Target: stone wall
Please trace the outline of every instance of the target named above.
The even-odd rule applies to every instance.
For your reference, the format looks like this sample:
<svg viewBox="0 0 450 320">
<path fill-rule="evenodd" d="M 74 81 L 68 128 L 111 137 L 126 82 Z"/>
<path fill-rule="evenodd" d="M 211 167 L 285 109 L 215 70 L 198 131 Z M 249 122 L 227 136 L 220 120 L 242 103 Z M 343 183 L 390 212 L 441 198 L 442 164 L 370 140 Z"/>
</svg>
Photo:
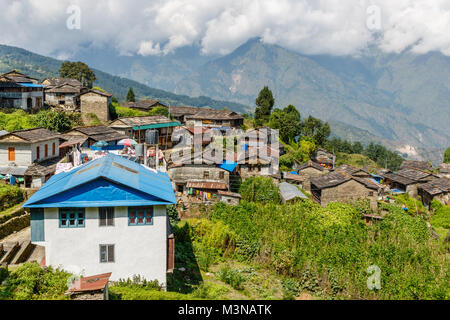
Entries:
<svg viewBox="0 0 450 320">
<path fill-rule="evenodd" d="M 377 200 L 378 194 L 376 190 L 368 189 L 364 185 L 353 180 L 351 180 L 342 184 L 332 188 L 327 188 L 322 190 L 321 195 L 320 204 L 324 207 L 331 202 L 340 202 L 347 203 L 361 199 L 369 199 L 372 210 L 376 211 L 377 207 Z"/>
<path fill-rule="evenodd" d="M 102 122 L 106 122 L 110 120 L 109 107 L 109 99 L 106 97 L 98 94 L 92 93 L 86 93 L 80 97 L 80 102 L 83 121 L 89 121 L 89 117 L 87 115 L 91 113 L 96 115 L 98 119 Z"/>
</svg>

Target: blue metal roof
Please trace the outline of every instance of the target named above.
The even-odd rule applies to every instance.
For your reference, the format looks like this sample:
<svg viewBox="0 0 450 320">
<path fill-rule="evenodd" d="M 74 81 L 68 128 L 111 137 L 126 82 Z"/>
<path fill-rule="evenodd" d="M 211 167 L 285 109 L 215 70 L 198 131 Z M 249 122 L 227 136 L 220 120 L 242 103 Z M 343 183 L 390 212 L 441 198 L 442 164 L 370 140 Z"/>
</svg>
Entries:
<svg viewBox="0 0 450 320">
<path fill-rule="evenodd" d="M 233 172 L 237 166 L 237 164 L 236 162 L 226 161 L 219 165 L 217 165 L 218 167 L 230 172 Z"/>
<path fill-rule="evenodd" d="M 61 207 L 101 207 L 124 206 L 164 205 L 177 203 L 176 201 L 171 182 L 167 174 L 153 171 L 139 164 L 114 154 L 109 154 L 103 157 L 85 164 L 69 172 L 63 172 L 50 178 L 45 185 L 34 194 L 23 206 L 30 208 Z"/>
<path fill-rule="evenodd" d="M 44 86 L 42 85 L 31 83 L 19 83 L 19 85 L 24 87 L 39 88 L 44 88 Z"/>
</svg>

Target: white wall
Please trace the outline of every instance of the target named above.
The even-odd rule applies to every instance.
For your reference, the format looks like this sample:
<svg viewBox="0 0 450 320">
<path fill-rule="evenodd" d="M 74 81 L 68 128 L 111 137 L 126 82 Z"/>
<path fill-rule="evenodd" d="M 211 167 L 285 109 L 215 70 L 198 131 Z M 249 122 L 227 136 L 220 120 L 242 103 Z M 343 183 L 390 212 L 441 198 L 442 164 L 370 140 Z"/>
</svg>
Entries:
<svg viewBox="0 0 450 320">
<path fill-rule="evenodd" d="M 32 155 L 32 159 L 33 163 L 37 158 L 37 146 L 41 147 L 40 148 L 40 156 L 39 161 L 42 161 L 54 158 L 59 156 L 59 139 L 57 138 L 58 139 L 54 139 L 41 142 L 32 144 L 31 149 Z M 48 146 L 48 155 L 49 156 L 45 157 L 45 147 L 46 143 Z M 53 155 L 52 151 L 52 144 L 55 143 L 55 155 Z"/>
<path fill-rule="evenodd" d="M 19 166 L 29 166 L 32 162 L 32 154 L 31 149 L 29 144 L 7 143 L 0 143 L 0 166 L 7 166 L 11 163 L 15 163 Z M 15 161 L 9 161 L 8 154 L 8 147 L 15 147 Z"/>
<path fill-rule="evenodd" d="M 27 100 L 28 98 L 32 98 L 32 109 L 38 108 L 41 107 L 44 102 L 44 96 L 43 91 L 33 91 L 29 92 L 23 92 L 22 95 L 22 99 L 17 101 L 20 101 L 18 106 L 15 107 L 19 107 L 25 110 L 27 110 Z M 39 107 L 36 103 L 36 98 L 41 98 L 41 104 Z"/>
<path fill-rule="evenodd" d="M 154 216 L 153 225 L 133 226 L 128 226 L 128 207 L 115 207 L 114 227 L 99 227 L 98 208 L 86 208 L 85 228 L 59 228 L 59 216 L 57 208 L 45 209 L 45 219 L 44 224 L 46 242 L 35 243 L 46 247 L 46 264 L 56 267 L 60 266 L 68 270 L 78 267 L 84 270 L 83 274 L 87 276 L 111 272 L 111 280 L 115 281 L 121 278 L 130 278 L 137 273 L 148 280 L 156 279 L 161 283 L 166 284 L 167 258 L 167 222 L 166 207 L 157 205 L 154 209 Z M 100 263 L 100 244 L 115 244 L 115 263 Z"/>
</svg>

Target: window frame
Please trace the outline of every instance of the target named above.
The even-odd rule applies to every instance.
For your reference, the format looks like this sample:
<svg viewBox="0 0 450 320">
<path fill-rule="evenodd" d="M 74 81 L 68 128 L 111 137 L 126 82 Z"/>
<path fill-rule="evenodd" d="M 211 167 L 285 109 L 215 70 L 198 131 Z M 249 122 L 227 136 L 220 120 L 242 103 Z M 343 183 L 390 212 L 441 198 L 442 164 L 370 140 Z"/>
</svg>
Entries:
<svg viewBox="0 0 450 320">
<path fill-rule="evenodd" d="M 146 207 L 128 207 L 128 226 L 150 226 L 154 224 L 154 209 L 151 205 Z M 143 220 L 144 218 L 144 223 L 139 223 L 138 220 L 138 213 L 139 209 L 144 211 L 144 215 Z M 135 220 L 135 224 L 131 222 L 131 215 L 132 211 L 136 212 Z M 147 214 L 147 210 L 151 211 L 150 212 L 150 217 L 151 221 L 149 224 L 147 221 L 148 216 Z"/>
<path fill-rule="evenodd" d="M 100 244 L 99 247 L 99 262 L 102 263 L 115 263 L 115 244 Z M 102 247 L 106 249 L 106 255 L 105 260 L 107 261 L 102 261 Z M 112 247 L 112 261 L 110 261 L 110 253 L 109 248 Z"/>
<path fill-rule="evenodd" d="M 113 207 L 100 207 L 98 208 L 99 222 L 99 227 L 103 228 L 104 227 L 114 227 L 115 225 L 115 208 Z M 105 225 L 102 225 L 101 223 L 102 219 L 101 214 L 102 209 L 106 210 L 105 215 Z M 110 218 L 108 218 L 108 216 L 110 213 L 112 217 Z M 108 224 L 109 221 L 112 221 L 112 224 Z"/>
<path fill-rule="evenodd" d="M 40 160 L 40 146 L 37 146 L 36 149 L 36 159 L 39 160 Z"/>
<path fill-rule="evenodd" d="M 59 208 L 58 212 L 59 224 L 59 228 L 65 229 L 70 228 L 68 229 L 85 228 L 86 226 L 86 212 L 85 208 Z M 75 219 L 70 219 L 70 214 L 73 214 L 72 213 L 76 214 Z M 75 225 L 71 226 L 70 224 L 70 220 L 75 220 Z M 80 216 L 81 213 L 83 222 L 82 224 L 79 224 Z M 68 215 L 67 217 L 63 219 L 62 216 L 64 214 Z M 66 221 L 66 225 L 62 225 L 62 221 Z M 68 212 L 63 212 L 66 211 Z"/>
</svg>

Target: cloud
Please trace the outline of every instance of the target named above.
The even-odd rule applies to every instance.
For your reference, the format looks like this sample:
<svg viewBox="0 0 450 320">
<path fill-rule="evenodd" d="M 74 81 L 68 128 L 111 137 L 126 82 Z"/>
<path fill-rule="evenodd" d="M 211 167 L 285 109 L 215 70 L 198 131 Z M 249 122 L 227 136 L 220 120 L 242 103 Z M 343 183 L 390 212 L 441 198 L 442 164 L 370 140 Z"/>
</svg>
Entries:
<svg viewBox="0 0 450 320">
<path fill-rule="evenodd" d="M 306 54 L 322 54 L 345 55 L 359 54 L 370 44 L 375 44 L 386 52 L 399 52 L 408 49 L 418 53 L 438 51 L 450 56 L 450 2 L 446 0 L 354 0 L 350 1 L 328 0 L 178 0 L 58 0 L 0 0 L 0 43 L 18 46 L 46 55 L 61 56 L 70 56 L 85 47 L 112 48 L 122 55 L 156 55 L 167 54 L 185 45 L 201 44 L 203 54 L 227 54 L 250 38 L 261 37 L 264 42 L 275 44 Z M 80 29 L 67 29 L 67 21 L 70 17 L 66 9 L 71 5 L 80 6 Z"/>
</svg>

